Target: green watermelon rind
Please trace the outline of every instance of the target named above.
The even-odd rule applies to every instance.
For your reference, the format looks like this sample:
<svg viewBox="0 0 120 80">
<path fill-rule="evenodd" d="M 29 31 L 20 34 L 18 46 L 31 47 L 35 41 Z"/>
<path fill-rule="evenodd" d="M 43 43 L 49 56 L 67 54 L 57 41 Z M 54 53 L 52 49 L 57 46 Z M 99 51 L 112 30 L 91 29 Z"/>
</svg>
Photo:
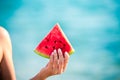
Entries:
<svg viewBox="0 0 120 80">
<path fill-rule="evenodd" d="M 44 54 L 45 53 L 42 53 L 36 50 L 33 51 L 40 56 L 47 58 L 49 58 L 49 56 Z"/>
<path fill-rule="evenodd" d="M 49 59 L 50 57 L 51 56 L 45 55 L 45 54 L 40 52 L 36 50 L 33 51 L 40 56 L 44 57 Z M 73 49 L 69 52 L 67 53 L 70 55 L 74 53 L 74 49 Z"/>
</svg>

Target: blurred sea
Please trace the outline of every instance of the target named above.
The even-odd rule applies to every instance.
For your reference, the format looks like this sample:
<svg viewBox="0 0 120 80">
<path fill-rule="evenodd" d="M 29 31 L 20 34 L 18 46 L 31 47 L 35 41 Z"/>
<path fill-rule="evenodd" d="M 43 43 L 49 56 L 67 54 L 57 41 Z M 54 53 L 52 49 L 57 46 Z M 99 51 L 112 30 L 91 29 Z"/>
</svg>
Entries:
<svg viewBox="0 0 120 80">
<path fill-rule="evenodd" d="M 120 80 L 120 1 L 118 0 L 55 0 L 4 0 L 0 0 L 0 25 L 6 28 L 9 32 L 11 37 L 13 48 L 13 57 L 16 73 L 17 80 L 28 80 L 36 74 L 43 67 L 47 64 L 48 61 L 49 60 L 39 56 L 33 52 L 34 49 L 37 45 L 54 25 L 58 22 L 59 22 L 63 30 L 67 36 L 71 43 L 75 49 L 75 54 L 71 55 L 68 66 L 66 72 L 61 75 L 48 78 L 48 80 Z"/>
</svg>

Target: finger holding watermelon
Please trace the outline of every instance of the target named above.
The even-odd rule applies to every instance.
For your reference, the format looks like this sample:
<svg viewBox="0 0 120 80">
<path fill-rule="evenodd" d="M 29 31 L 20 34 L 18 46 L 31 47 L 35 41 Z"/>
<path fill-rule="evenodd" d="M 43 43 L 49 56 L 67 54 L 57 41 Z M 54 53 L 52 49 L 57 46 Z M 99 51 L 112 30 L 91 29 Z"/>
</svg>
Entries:
<svg viewBox="0 0 120 80">
<path fill-rule="evenodd" d="M 58 75 L 64 72 L 67 66 L 69 58 L 69 55 L 66 51 L 63 56 L 63 54 L 61 50 L 62 49 L 57 49 L 59 50 L 54 50 L 51 54 L 50 59 L 47 65 L 31 80 L 40 80 L 38 79 L 43 80 L 44 80 L 49 77 L 54 75 Z"/>
<path fill-rule="evenodd" d="M 59 66 L 58 64 L 59 73 L 60 75 L 63 71 L 64 61 L 64 57 L 62 53 L 61 49 L 58 49 L 58 53 L 59 63 L 58 62 Z"/>
</svg>

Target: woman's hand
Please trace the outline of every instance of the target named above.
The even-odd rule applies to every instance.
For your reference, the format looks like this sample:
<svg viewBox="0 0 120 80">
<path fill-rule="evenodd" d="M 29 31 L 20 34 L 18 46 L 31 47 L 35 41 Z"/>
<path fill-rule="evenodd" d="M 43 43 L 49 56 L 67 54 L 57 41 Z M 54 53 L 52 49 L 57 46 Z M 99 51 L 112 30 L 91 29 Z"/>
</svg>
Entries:
<svg viewBox="0 0 120 80">
<path fill-rule="evenodd" d="M 69 55 L 66 51 L 63 56 L 63 54 L 61 50 L 61 49 L 56 50 L 58 51 L 55 50 L 53 51 L 50 57 L 50 60 L 46 66 L 47 67 L 45 67 L 31 80 L 44 80 L 50 76 L 56 75 L 60 74 L 64 72 L 67 66 L 69 58 Z"/>
<path fill-rule="evenodd" d="M 65 55 L 63 55 L 61 49 L 58 49 L 58 53 L 56 50 L 53 51 L 51 57 L 50 55 L 50 60 L 47 66 L 45 67 L 48 73 L 48 76 L 50 76 L 63 73 L 64 72 L 68 62 L 69 56 L 67 52 L 65 52 Z"/>
</svg>

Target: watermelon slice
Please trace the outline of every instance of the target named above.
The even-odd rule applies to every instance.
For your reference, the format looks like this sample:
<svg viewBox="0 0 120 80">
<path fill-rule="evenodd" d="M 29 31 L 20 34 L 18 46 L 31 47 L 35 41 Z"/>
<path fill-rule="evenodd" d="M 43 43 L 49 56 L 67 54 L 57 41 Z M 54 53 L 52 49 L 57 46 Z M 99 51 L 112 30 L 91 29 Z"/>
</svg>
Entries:
<svg viewBox="0 0 120 80">
<path fill-rule="evenodd" d="M 50 56 L 54 49 L 55 50 L 56 49 L 57 51 L 59 47 L 62 51 L 64 55 L 65 51 L 66 51 L 70 54 L 71 54 L 75 51 L 74 50 L 67 38 L 60 27 L 61 26 L 57 23 L 53 28 L 45 37 L 39 44 L 35 49 L 34 52 L 46 58 L 50 58 Z"/>
</svg>

